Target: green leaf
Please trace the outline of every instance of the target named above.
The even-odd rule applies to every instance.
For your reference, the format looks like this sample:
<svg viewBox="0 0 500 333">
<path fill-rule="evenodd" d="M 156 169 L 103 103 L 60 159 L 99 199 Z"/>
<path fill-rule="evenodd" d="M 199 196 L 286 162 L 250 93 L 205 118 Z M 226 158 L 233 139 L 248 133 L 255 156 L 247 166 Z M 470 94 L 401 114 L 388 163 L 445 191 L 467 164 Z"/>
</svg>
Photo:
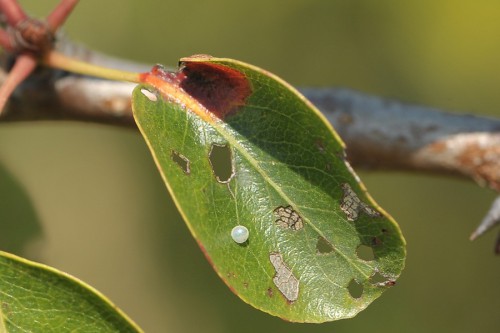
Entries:
<svg viewBox="0 0 500 333">
<path fill-rule="evenodd" d="M 80 281 L 66 274 L 47 266 L 29 261 L 4 252 L 0 252 L 0 333 L 28 332 L 143 332 L 119 310 L 98 292 Z"/>
<path fill-rule="evenodd" d="M 291 321 L 302 322 L 322 322 L 351 317 L 363 309 L 395 282 L 404 266 L 405 242 L 397 225 L 369 196 L 345 159 L 343 143 L 319 112 L 293 88 L 270 73 L 237 61 L 206 56 L 194 56 L 182 59 L 179 71 L 171 74 L 158 66 L 141 78 L 144 84 L 137 87 L 133 94 L 133 108 L 136 121 L 150 149 L 167 186 L 193 235 L 218 274 L 235 294 L 258 309 Z M 249 239 L 240 245 L 231 238 L 231 230 L 240 224 L 249 230 Z M 213 159 L 216 154 L 225 156 L 221 166 Z"/>
</svg>

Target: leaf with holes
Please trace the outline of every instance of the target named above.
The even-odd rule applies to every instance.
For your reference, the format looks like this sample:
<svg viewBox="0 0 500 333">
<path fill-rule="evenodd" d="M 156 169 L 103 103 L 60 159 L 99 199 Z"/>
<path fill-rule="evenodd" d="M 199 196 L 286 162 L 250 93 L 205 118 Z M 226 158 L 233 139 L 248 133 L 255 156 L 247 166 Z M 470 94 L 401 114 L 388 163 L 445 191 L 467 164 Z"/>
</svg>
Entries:
<svg viewBox="0 0 500 333">
<path fill-rule="evenodd" d="M 0 332 L 100 332 L 104 333 L 121 332 L 143 332 L 119 310 L 95 290 L 72 277 L 47 266 L 31 262 L 25 259 L 0 251 Z"/>
<path fill-rule="evenodd" d="M 317 110 L 292 87 L 268 72 L 237 61 L 206 56 L 195 56 L 182 59 L 178 72 L 172 74 L 159 66 L 142 76 L 143 83 L 133 92 L 133 108 L 136 121 L 147 142 L 163 178 L 190 230 L 218 274 L 235 294 L 258 309 L 294 322 L 325 322 L 354 316 L 395 283 L 404 266 L 405 242 L 397 225 L 370 197 L 346 161 L 343 144 L 338 136 Z"/>
</svg>

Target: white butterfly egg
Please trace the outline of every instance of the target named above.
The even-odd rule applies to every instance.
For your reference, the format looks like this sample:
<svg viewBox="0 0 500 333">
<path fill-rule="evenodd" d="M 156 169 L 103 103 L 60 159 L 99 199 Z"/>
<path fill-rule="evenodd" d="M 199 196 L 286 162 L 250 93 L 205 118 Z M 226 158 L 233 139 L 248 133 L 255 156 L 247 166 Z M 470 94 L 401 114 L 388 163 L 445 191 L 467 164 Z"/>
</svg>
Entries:
<svg viewBox="0 0 500 333">
<path fill-rule="evenodd" d="M 231 236 L 234 241 L 239 244 L 245 243 L 248 239 L 249 237 L 249 233 L 248 229 L 244 226 L 238 225 L 231 230 Z"/>
</svg>

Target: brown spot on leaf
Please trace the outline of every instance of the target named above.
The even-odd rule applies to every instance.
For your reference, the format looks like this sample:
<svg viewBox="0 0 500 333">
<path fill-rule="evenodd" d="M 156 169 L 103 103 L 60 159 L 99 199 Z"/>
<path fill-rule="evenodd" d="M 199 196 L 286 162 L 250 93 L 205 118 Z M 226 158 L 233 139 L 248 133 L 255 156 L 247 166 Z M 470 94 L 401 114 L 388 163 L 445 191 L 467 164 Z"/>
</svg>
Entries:
<svg viewBox="0 0 500 333">
<path fill-rule="evenodd" d="M 360 211 L 372 217 L 378 217 L 382 215 L 379 212 L 372 208 L 368 205 L 361 201 L 357 195 L 352 189 L 348 183 L 341 184 L 344 194 L 340 206 L 341 210 L 345 213 L 349 221 L 354 221 L 358 218 Z"/>
<path fill-rule="evenodd" d="M 244 105 L 248 97 L 252 92 L 251 84 L 242 72 L 224 65 L 210 62 L 210 56 L 200 55 L 183 59 L 180 64 L 180 69 L 176 72 L 172 72 L 160 65 L 155 65 L 151 71 L 139 75 L 139 82 L 151 85 L 159 91 L 164 98 L 194 112 L 208 122 L 212 122 L 218 118 L 223 119 L 228 115 L 236 111 L 238 107 Z M 208 60 L 203 63 L 203 59 Z"/>
<path fill-rule="evenodd" d="M 270 298 L 273 297 L 273 290 L 270 286 L 267 290 L 267 294 Z"/>
<path fill-rule="evenodd" d="M 1 307 L 2 311 L 4 315 L 4 316 L 12 314 L 11 313 L 11 311 L 9 303 L 5 302 L 2 302 Z M 1 317 L 0 320 L 2 320 Z"/>
<path fill-rule="evenodd" d="M 304 224 L 301 216 L 289 205 L 285 207 L 280 206 L 274 210 L 274 212 L 278 218 L 275 222 L 281 227 L 286 229 L 288 228 L 297 231 L 303 228 Z"/>
<path fill-rule="evenodd" d="M 216 116 L 222 120 L 229 114 L 235 111 L 237 107 L 244 105 L 247 98 L 252 91 L 249 80 L 239 71 L 220 64 L 205 62 L 192 62 L 186 61 L 181 63 L 180 69 L 177 75 L 180 87 Z"/>
<path fill-rule="evenodd" d="M 373 247 L 374 246 L 378 246 L 382 245 L 382 240 L 378 237 L 373 237 L 371 241 Z"/>
<path fill-rule="evenodd" d="M 285 263 L 281 254 L 276 252 L 270 253 L 269 259 L 274 268 L 276 273 L 273 278 L 273 282 L 286 299 L 290 302 L 294 302 L 298 299 L 299 291 L 299 280 L 295 277 L 290 269 Z"/>
</svg>

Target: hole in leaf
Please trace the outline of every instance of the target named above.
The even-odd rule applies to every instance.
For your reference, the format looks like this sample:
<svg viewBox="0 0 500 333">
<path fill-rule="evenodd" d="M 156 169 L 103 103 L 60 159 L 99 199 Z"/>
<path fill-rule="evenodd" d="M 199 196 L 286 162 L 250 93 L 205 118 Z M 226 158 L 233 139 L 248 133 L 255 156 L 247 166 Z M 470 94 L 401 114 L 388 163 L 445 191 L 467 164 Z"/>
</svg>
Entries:
<svg viewBox="0 0 500 333">
<path fill-rule="evenodd" d="M 391 280 L 384 276 L 378 272 L 377 272 L 370 277 L 370 281 L 371 283 L 380 287 L 390 287 L 395 285 L 397 283 L 393 280 Z"/>
<path fill-rule="evenodd" d="M 141 88 L 141 93 L 145 96 L 152 102 L 156 102 L 158 99 L 155 93 L 152 92 L 148 90 L 143 88 L 142 90 Z"/>
<path fill-rule="evenodd" d="M 234 175 L 232 160 L 232 155 L 230 147 L 228 145 L 224 145 L 212 144 L 211 149 L 209 155 L 209 160 L 214 174 L 218 182 L 223 183 L 228 183 Z"/>
<path fill-rule="evenodd" d="M 385 283 L 387 279 L 381 274 L 378 272 L 375 273 L 375 274 L 370 277 L 370 282 L 374 284 L 381 284 Z"/>
<path fill-rule="evenodd" d="M 182 169 L 185 174 L 190 174 L 190 162 L 188 158 L 181 154 L 175 151 L 172 151 L 171 157 L 172 155 L 172 160 Z"/>
<path fill-rule="evenodd" d="M 334 249 L 331 243 L 323 237 L 319 235 L 318 240 L 316 245 L 317 253 L 318 254 L 328 254 L 333 252 L 335 250 Z"/>
<path fill-rule="evenodd" d="M 356 253 L 359 259 L 366 261 L 371 261 L 375 259 L 374 252 L 373 254 L 373 249 L 370 247 L 365 245 L 361 245 L 357 247 Z"/>
<path fill-rule="evenodd" d="M 357 299 L 361 297 L 363 292 L 363 286 L 353 279 L 352 279 L 349 284 L 348 286 L 348 290 L 350 294 L 353 298 Z"/>
</svg>

